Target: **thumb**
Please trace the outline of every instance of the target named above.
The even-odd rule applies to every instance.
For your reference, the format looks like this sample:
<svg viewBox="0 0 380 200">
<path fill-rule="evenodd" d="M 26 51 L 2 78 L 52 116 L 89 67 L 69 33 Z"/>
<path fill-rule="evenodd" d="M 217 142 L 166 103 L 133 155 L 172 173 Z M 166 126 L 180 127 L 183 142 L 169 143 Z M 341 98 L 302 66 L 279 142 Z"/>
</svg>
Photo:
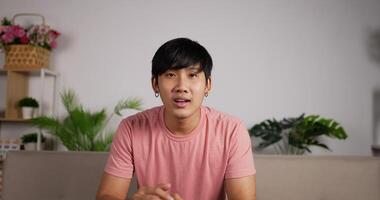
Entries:
<svg viewBox="0 0 380 200">
<path fill-rule="evenodd" d="M 166 191 L 170 189 L 171 188 L 171 184 L 169 183 L 160 183 L 162 184 L 158 184 L 157 187 L 161 188 L 161 189 Z"/>
</svg>

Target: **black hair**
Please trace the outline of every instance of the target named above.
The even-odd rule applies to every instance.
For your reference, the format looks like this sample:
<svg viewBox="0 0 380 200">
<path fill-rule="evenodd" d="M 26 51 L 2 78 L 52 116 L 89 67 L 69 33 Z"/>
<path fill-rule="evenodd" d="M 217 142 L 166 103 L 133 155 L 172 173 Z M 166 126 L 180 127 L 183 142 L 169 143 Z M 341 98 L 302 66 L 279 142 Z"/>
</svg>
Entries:
<svg viewBox="0 0 380 200">
<path fill-rule="evenodd" d="M 152 60 L 152 78 L 158 79 L 158 76 L 161 75 L 170 69 L 180 69 L 199 64 L 200 66 L 200 70 L 205 73 L 206 81 L 211 76 L 212 66 L 212 59 L 210 55 L 206 49 L 201 45 L 197 42 L 186 38 L 176 38 L 165 43 L 158 49 L 154 56 Z"/>
</svg>

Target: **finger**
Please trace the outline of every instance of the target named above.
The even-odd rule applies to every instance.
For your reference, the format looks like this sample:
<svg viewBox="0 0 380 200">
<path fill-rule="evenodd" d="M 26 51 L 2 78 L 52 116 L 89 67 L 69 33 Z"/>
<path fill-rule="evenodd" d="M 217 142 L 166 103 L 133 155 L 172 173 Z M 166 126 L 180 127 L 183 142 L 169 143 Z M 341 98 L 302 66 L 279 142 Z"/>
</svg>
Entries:
<svg viewBox="0 0 380 200">
<path fill-rule="evenodd" d="M 162 188 L 161 189 L 166 191 L 170 189 L 171 188 L 171 184 L 169 183 L 160 183 L 162 184 L 158 184 L 156 187 Z"/>
<path fill-rule="evenodd" d="M 141 187 L 137 192 L 137 193 L 144 194 L 154 195 L 166 200 L 171 198 L 169 192 L 170 187 L 171 189 L 171 184 L 169 183 L 162 183 L 160 184 L 159 184 L 155 187 Z"/>
<path fill-rule="evenodd" d="M 132 195 L 132 199 L 135 200 L 139 200 L 143 199 L 144 194 L 145 195 L 147 188 L 145 187 L 141 187 Z"/>
<path fill-rule="evenodd" d="M 155 195 L 145 194 L 141 194 L 143 195 L 134 195 L 132 196 L 132 200 L 162 200 L 161 198 Z"/>
<path fill-rule="evenodd" d="M 148 187 L 142 186 L 141 188 L 140 186 L 136 193 L 133 194 L 132 199 L 135 200 L 154 199 L 161 199 L 161 198 L 155 195 L 153 195 L 154 188 L 150 187 Z"/>
<path fill-rule="evenodd" d="M 173 200 L 183 200 L 180 196 L 179 194 L 175 193 L 173 195 Z"/>
<path fill-rule="evenodd" d="M 147 194 L 149 195 L 145 195 L 140 199 L 145 200 L 161 200 L 161 198 L 155 195 L 151 195 Z"/>
<path fill-rule="evenodd" d="M 170 195 L 168 190 L 163 190 L 162 188 L 158 187 L 154 190 L 154 194 L 162 198 L 162 199 L 169 200 L 172 198 Z"/>
</svg>

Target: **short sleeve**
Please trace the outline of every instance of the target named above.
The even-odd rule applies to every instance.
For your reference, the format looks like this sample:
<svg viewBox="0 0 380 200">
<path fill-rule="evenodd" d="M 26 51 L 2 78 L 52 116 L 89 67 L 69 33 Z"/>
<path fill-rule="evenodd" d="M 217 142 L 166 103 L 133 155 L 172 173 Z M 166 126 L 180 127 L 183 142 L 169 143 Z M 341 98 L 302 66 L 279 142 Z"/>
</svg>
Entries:
<svg viewBox="0 0 380 200">
<path fill-rule="evenodd" d="M 243 123 L 239 122 L 239 123 L 232 134 L 229 147 L 229 153 L 227 167 L 225 177 L 225 179 L 233 178 L 246 177 L 244 176 L 255 175 L 256 171 L 254 164 L 251 142 L 247 129 L 244 127 Z"/>
<path fill-rule="evenodd" d="M 127 120 L 123 120 L 119 125 L 115 135 L 113 139 L 109 156 L 107 161 L 106 166 L 104 171 L 112 175 L 124 178 L 132 178 L 134 167 L 132 147 L 131 130 L 128 124 Z"/>
</svg>

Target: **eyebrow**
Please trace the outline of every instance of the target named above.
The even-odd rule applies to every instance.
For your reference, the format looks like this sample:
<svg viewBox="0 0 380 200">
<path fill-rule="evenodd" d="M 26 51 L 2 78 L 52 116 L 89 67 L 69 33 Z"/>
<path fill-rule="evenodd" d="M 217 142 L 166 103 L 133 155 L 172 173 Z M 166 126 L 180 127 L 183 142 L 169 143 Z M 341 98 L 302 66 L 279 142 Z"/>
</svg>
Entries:
<svg viewBox="0 0 380 200">
<path fill-rule="evenodd" d="M 201 72 L 202 70 L 202 68 L 198 65 L 193 66 L 195 65 L 193 65 L 188 67 L 182 68 L 182 69 L 194 71 Z M 173 67 L 171 68 L 169 68 L 168 71 L 173 70 L 180 70 L 178 69 L 177 69 Z"/>
<path fill-rule="evenodd" d="M 200 66 L 198 64 L 197 66 L 193 66 L 186 68 L 190 70 L 194 70 L 201 71 L 202 70 Z"/>
</svg>

